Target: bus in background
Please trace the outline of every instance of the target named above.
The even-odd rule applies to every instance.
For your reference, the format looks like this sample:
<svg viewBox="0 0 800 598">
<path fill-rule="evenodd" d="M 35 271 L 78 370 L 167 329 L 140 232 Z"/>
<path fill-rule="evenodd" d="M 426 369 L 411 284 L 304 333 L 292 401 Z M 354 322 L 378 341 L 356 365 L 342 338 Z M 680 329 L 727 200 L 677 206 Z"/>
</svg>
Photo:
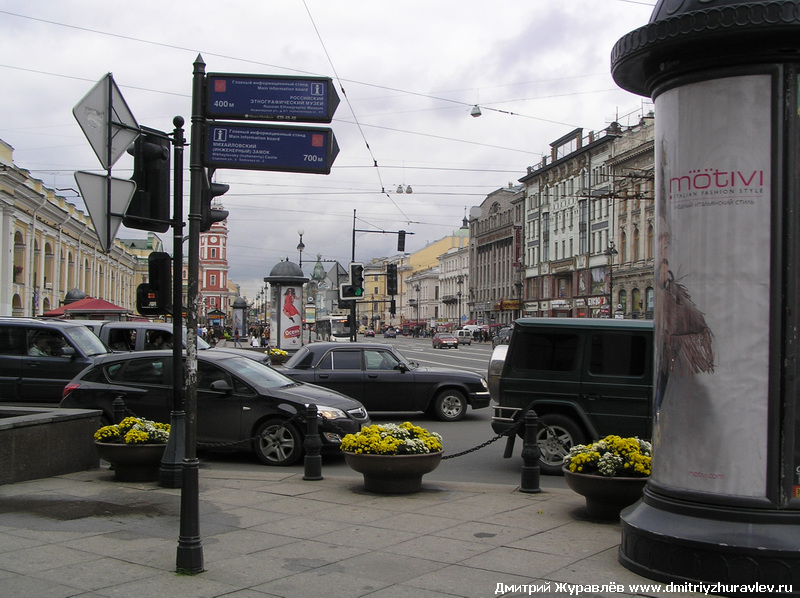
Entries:
<svg viewBox="0 0 800 598">
<path fill-rule="evenodd" d="M 350 342 L 351 333 L 349 323 L 349 319 L 347 315 L 333 315 L 318 317 L 316 323 L 316 341 Z"/>
</svg>

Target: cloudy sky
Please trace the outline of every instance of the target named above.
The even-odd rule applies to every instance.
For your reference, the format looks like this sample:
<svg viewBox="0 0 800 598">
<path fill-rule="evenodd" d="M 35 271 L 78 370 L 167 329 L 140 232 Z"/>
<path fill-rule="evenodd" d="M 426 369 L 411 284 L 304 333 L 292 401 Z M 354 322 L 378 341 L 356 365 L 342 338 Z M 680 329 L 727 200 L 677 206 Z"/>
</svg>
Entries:
<svg viewBox="0 0 800 598">
<path fill-rule="evenodd" d="M 230 278 L 252 299 L 273 266 L 284 257 L 298 262 L 298 230 L 304 230 L 304 267 L 317 257 L 350 262 L 354 210 L 358 230 L 383 231 L 409 230 L 405 251 L 413 252 L 459 228 L 464 213 L 498 187 L 514 184 L 549 151 L 549 143 L 575 128 L 597 132 L 616 119 L 625 125 L 653 107 L 647 100 L 618 89 L 610 76 L 609 55 L 616 40 L 648 22 L 656 0 L 399 0 L 249 0 L 135 0 L 0 0 L 0 138 L 14 148 L 15 163 L 82 208 L 72 173 L 77 170 L 104 172 L 71 112 L 96 82 L 110 72 L 140 125 L 170 132 L 176 115 L 185 117 L 188 138 L 193 64 L 200 53 L 209 72 L 332 77 L 341 101 L 331 125 L 341 150 L 329 175 L 218 169 L 215 179 L 232 187 L 222 200 L 228 210 Z M 356 234 L 356 260 L 396 254 L 396 235 L 360 232 Z M 113 168 L 114 177 L 129 178 L 133 160 L 125 154 Z M 120 237 L 139 237 L 147 233 L 120 229 Z M 482 117 L 469 116 L 474 104 L 481 106 Z M 396 193 L 399 185 L 412 187 L 413 193 Z M 188 151 L 184 186 L 188 197 Z M 171 247 L 171 232 L 159 235 Z"/>
</svg>

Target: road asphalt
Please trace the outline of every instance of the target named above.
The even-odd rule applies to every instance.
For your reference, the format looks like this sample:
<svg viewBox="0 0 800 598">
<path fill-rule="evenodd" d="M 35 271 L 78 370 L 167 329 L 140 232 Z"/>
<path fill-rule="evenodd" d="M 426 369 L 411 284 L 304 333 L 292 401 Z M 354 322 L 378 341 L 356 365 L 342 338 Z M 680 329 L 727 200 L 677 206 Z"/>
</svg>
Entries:
<svg viewBox="0 0 800 598">
<path fill-rule="evenodd" d="M 213 463 L 201 462 L 196 503 L 199 516 L 183 518 L 199 522 L 199 545 L 188 530 L 180 548 L 182 489 L 161 488 L 157 483 L 126 483 L 117 481 L 103 462 L 99 469 L 0 486 L 0 596 L 18 598 L 113 597 L 203 598 L 207 597 L 256 598 L 362 597 L 381 598 L 532 596 L 701 596 L 693 593 L 677 592 L 630 572 L 617 562 L 620 523 L 589 519 L 581 496 L 559 487 L 526 494 L 516 486 L 424 481 L 421 492 L 408 495 L 382 495 L 365 492 L 361 478 L 324 476 L 322 480 L 304 480 L 302 474 L 266 467 L 256 472 L 231 471 Z M 178 553 L 186 555 L 186 539 L 194 540 L 191 560 L 201 570 L 189 575 L 176 572 Z"/>
</svg>

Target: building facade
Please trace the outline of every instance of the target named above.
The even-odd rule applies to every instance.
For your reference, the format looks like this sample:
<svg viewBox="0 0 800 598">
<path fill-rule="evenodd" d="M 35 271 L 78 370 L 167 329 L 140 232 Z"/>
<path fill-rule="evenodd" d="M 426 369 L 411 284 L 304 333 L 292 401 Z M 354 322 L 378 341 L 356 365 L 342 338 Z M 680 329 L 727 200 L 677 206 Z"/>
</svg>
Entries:
<svg viewBox="0 0 800 598">
<path fill-rule="evenodd" d="M 489 194 L 480 206 L 471 210 L 469 226 L 470 235 L 469 248 L 469 284 L 467 288 L 469 315 L 467 321 L 485 325 L 509 324 L 520 315 L 524 275 L 522 247 L 523 235 L 523 214 L 525 191 L 523 186 L 509 183 L 508 187 L 499 189 Z"/>
<path fill-rule="evenodd" d="M 613 245 L 611 233 L 611 182 L 606 161 L 613 153 L 613 147 L 618 131 L 615 124 L 597 137 L 593 132 L 584 138 L 582 129 L 577 129 L 552 143 L 550 155 L 543 158 L 541 163 L 528 169 L 528 174 L 520 180 L 525 186 L 526 205 L 525 222 L 525 252 L 526 270 L 524 314 L 534 316 L 591 317 L 608 317 L 610 300 L 608 293 L 608 257 Z"/>
<path fill-rule="evenodd" d="M 200 312 L 198 316 L 201 323 L 207 323 L 208 314 L 212 312 L 225 314 L 225 319 L 229 322 L 232 315 L 232 305 L 238 294 L 236 287 L 229 284 L 227 246 L 228 234 L 227 219 L 213 224 L 209 230 L 200 234 L 200 254 L 199 258 L 200 270 L 198 278 L 198 291 L 200 298 Z M 212 209 L 224 209 L 218 200 L 214 200 Z"/>
<path fill-rule="evenodd" d="M 87 296 L 102 299 L 134 312 L 136 287 L 146 269 L 137 253 L 122 241 L 115 239 L 108 252 L 103 251 L 89 217 L 25 170 L 16 166 L 13 161 L 13 148 L 0 139 L 0 315 L 35 316 L 59 307 L 70 290 L 79 289 Z"/>
</svg>

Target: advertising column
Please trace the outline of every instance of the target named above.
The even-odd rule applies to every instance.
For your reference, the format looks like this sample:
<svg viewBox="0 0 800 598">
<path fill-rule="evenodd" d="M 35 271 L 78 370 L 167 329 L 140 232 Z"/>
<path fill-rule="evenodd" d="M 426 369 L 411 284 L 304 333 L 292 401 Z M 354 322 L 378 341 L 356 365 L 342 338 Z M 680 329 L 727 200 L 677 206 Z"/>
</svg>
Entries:
<svg viewBox="0 0 800 598">
<path fill-rule="evenodd" d="M 654 464 L 651 482 L 664 490 L 685 490 L 739 497 L 766 497 L 770 274 L 771 168 L 771 75 L 759 74 L 702 81 L 670 90 L 656 98 L 656 181 L 659 191 L 656 226 L 659 255 L 656 271 L 655 349 L 656 359 Z"/>
</svg>

